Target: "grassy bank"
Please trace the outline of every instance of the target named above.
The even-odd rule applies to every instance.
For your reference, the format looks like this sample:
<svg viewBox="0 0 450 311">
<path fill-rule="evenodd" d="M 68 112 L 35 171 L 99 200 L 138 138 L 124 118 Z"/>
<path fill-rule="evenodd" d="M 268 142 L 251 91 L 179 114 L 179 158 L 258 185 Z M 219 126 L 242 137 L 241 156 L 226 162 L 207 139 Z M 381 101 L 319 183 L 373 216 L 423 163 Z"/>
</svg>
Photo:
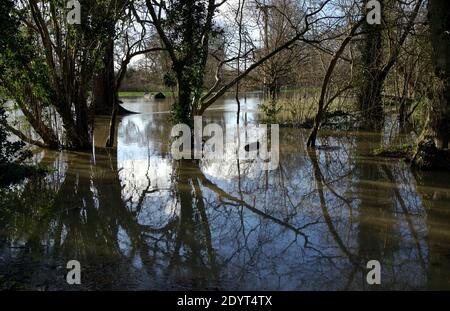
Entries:
<svg viewBox="0 0 450 311">
<path fill-rule="evenodd" d="M 130 97 L 128 98 L 137 97 L 142 97 L 148 92 L 138 91 L 125 91 L 123 92 L 119 92 L 119 97 Z M 175 92 L 169 91 L 162 91 L 161 93 L 163 93 L 166 97 L 170 97 L 177 96 L 178 92 L 176 90 Z M 160 92 L 149 92 L 147 93 L 151 95 L 149 96 L 153 96 L 156 94 Z M 233 94 L 236 92 L 232 91 L 228 91 L 224 94 Z M 202 91 L 202 95 L 206 95 L 206 91 L 204 91 L 203 93 Z"/>
<path fill-rule="evenodd" d="M 119 92 L 119 97 L 143 97 L 145 93 L 145 92 L 132 91 L 130 92 Z"/>
<path fill-rule="evenodd" d="M 277 123 L 284 127 L 294 127 L 311 128 L 314 123 L 314 119 L 316 115 L 320 92 L 311 88 L 291 94 L 293 96 L 281 96 L 275 101 L 266 100 L 260 107 L 263 113 L 263 121 L 274 124 Z M 351 128 L 352 126 L 354 117 L 349 113 L 353 108 L 354 103 L 351 99 L 341 98 L 336 98 L 328 109 L 325 115 L 322 126 L 335 129 Z"/>
</svg>

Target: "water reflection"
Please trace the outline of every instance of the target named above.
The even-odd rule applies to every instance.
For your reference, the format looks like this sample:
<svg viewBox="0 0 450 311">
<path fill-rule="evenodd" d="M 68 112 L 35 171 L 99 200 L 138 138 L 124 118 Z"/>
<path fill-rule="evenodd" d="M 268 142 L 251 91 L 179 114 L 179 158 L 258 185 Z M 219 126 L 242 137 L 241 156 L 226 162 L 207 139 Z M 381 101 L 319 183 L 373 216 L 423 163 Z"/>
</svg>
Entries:
<svg viewBox="0 0 450 311">
<path fill-rule="evenodd" d="M 175 161 L 169 156 L 168 139 L 170 130 L 165 113 L 147 113 L 124 117 L 119 124 L 117 149 L 113 151 L 98 149 L 95 156 L 83 153 L 42 153 L 40 161 L 55 168 L 46 177 L 29 180 L 1 195 L 0 224 L 0 287 L 5 288 L 30 289 L 74 289 L 65 284 L 65 262 L 75 258 L 82 263 L 82 289 L 255 289 L 259 290 L 350 289 L 450 289 L 450 187 L 447 173 L 416 173 L 401 161 L 386 161 L 369 157 L 369 151 L 383 140 L 383 135 L 367 133 L 329 133 L 321 138 L 320 143 L 323 147 L 313 152 L 305 150 L 303 142 L 307 133 L 302 130 L 282 129 L 280 133 L 280 167 L 274 171 L 263 171 L 255 162 L 231 160 L 211 161 Z M 236 122 L 231 101 L 221 103 L 205 119 L 221 124 Z M 369 287 L 365 280 L 367 260 L 378 259 L 382 265 L 382 286 Z M 258 116 L 253 111 L 257 96 L 243 104 L 242 121 L 257 122 Z"/>
</svg>

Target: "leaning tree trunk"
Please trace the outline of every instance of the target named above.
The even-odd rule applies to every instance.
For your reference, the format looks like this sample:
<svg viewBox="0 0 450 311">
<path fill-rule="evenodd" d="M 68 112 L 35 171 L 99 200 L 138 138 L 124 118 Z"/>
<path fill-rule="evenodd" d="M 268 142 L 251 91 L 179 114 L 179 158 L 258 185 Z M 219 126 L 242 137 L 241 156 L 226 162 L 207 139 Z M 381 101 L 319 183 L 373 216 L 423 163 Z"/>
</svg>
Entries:
<svg viewBox="0 0 450 311">
<path fill-rule="evenodd" d="M 413 163 L 418 167 L 423 169 L 442 168 L 450 168 L 448 150 L 450 139 L 450 61 L 448 55 L 450 48 L 450 1 L 446 0 L 430 0 L 428 4 L 428 16 L 431 34 L 431 43 L 433 51 L 433 61 L 435 77 L 433 93 L 433 97 L 429 108 L 427 121 L 423 132 L 419 140 Z"/>
<path fill-rule="evenodd" d="M 29 110 L 26 104 L 21 100 L 17 100 L 16 102 L 29 123 L 35 131 L 41 138 L 43 140 L 43 144 L 32 139 L 26 136 L 20 131 L 16 130 L 15 131 L 13 127 L 9 127 L 9 130 L 24 141 L 28 142 L 28 143 L 51 149 L 59 149 L 60 145 L 58 138 L 54 130 L 50 127 L 46 125 L 40 117 L 40 113 L 35 109 L 34 110 Z M 33 102 L 33 96 L 29 99 Z"/>
<path fill-rule="evenodd" d="M 315 120 L 313 128 L 308 138 L 307 143 L 307 147 L 315 147 L 316 143 L 317 135 L 328 107 L 332 102 L 336 98 L 344 91 L 350 88 L 350 85 L 344 88 L 339 91 L 332 97 L 328 100 L 326 100 L 326 95 L 328 91 L 329 84 L 331 80 L 334 70 L 339 60 L 339 59 L 354 36 L 357 30 L 363 22 L 363 20 L 361 20 L 354 24 L 351 29 L 347 37 L 344 39 L 339 48 L 334 54 L 327 69 L 322 85 L 321 92 L 318 104 L 318 111 L 315 117 Z"/>
</svg>

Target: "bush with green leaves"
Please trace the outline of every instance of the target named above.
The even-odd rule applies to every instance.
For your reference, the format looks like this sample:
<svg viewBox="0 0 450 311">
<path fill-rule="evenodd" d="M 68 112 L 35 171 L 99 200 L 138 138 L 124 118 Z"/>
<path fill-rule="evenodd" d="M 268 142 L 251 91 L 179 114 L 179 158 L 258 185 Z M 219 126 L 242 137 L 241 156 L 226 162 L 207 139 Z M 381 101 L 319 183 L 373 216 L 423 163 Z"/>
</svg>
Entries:
<svg viewBox="0 0 450 311">
<path fill-rule="evenodd" d="M 275 123 L 277 118 L 277 116 L 280 112 L 282 108 L 278 103 L 277 101 L 273 100 L 267 100 L 269 101 L 264 101 L 264 103 L 259 105 L 260 108 L 264 114 L 266 120 L 270 123 Z"/>
</svg>

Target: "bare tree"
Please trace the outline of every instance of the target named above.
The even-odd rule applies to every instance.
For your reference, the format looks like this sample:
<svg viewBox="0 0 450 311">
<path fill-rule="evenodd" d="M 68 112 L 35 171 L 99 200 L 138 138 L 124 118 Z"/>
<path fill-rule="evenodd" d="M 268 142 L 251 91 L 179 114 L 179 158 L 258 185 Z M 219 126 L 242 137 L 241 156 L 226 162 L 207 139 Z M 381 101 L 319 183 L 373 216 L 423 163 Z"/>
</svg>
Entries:
<svg viewBox="0 0 450 311">
<path fill-rule="evenodd" d="M 217 11 L 225 2 L 208 1 L 173 1 L 169 3 L 147 0 L 146 3 L 151 19 L 145 22 L 153 24 L 170 56 L 173 70 L 177 76 L 178 86 L 178 99 L 172 109 L 174 119 L 191 125 L 193 115 L 200 115 L 227 91 L 239 82 L 251 72 L 298 41 L 304 39 L 310 28 L 316 21 L 326 5 L 330 0 L 325 1 L 312 8 L 306 10 L 301 19 L 302 25 L 295 25 L 295 35 L 285 40 L 277 46 L 275 46 L 263 56 L 254 60 L 250 66 L 225 84 L 221 84 L 221 77 L 218 73 L 216 83 L 203 95 L 203 83 L 205 67 L 209 52 L 209 42 L 220 30 L 215 23 L 214 19 Z M 227 59 L 220 63 L 218 70 L 225 64 L 232 60 Z M 233 55 L 232 59 L 237 59 Z"/>
</svg>

